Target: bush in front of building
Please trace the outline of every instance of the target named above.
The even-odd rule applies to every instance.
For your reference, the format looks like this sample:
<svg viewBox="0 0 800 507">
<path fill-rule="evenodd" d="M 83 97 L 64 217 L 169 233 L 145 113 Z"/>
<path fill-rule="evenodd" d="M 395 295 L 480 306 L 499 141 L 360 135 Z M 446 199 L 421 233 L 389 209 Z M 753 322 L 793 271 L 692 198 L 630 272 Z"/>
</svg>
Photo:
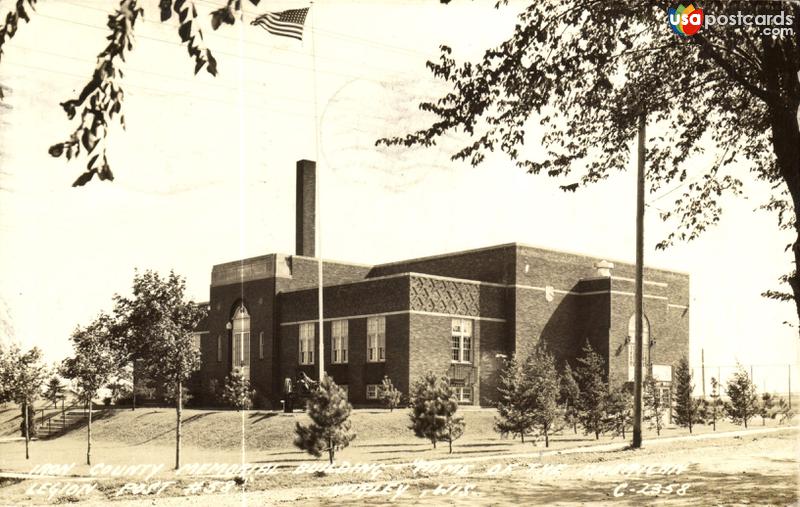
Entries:
<svg viewBox="0 0 800 507">
<path fill-rule="evenodd" d="M 402 394 L 398 389 L 394 387 L 392 381 L 388 376 L 384 376 L 380 386 L 379 397 L 385 406 L 391 411 L 400 406 L 402 399 Z"/>
<path fill-rule="evenodd" d="M 503 435 L 520 436 L 523 443 L 525 442 L 525 435 L 531 433 L 534 423 L 534 418 L 528 406 L 528 388 L 523 364 L 518 361 L 513 355 L 505 364 L 500 372 L 498 385 L 499 399 L 497 403 L 498 416 L 494 419 L 494 429 Z"/>
<path fill-rule="evenodd" d="M 605 363 L 602 357 L 595 352 L 587 340 L 582 350 L 582 355 L 577 360 L 577 366 L 575 372 L 580 394 L 578 400 L 578 417 L 586 434 L 594 434 L 597 440 L 606 427 L 608 392 L 608 384 L 605 379 Z"/>
<path fill-rule="evenodd" d="M 343 389 L 336 384 L 331 377 L 326 375 L 323 380 L 311 391 L 306 410 L 308 416 L 311 420 L 311 424 L 304 425 L 297 421 L 295 429 L 296 436 L 294 442 L 295 446 L 316 457 L 320 457 L 323 452 L 328 452 L 329 462 L 333 463 L 336 451 L 346 448 L 352 440 L 356 438 L 356 433 L 352 430 L 349 418 L 352 408 Z"/>
<path fill-rule="evenodd" d="M 569 363 L 566 363 L 560 377 L 560 393 L 559 402 L 563 408 L 564 412 L 564 422 L 573 428 L 573 432 L 577 435 L 577 426 L 580 420 L 578 407 L 580 396 L 580 390 L 575 375 Z"/>
<path fill-rule="evenodd" d="M 735 424 L 743 424 L 746 429 L 749 419 L 757 415 L 759 408 L 759 402 L 755 386 L 746 371 L 741 365 L 737 364 L 737 369 L 733 376 L 727 381 L 726 388 L 726 392 L 729 399 L 724 408 L 727 415 Z"/>
<path fill-rule="evenodd" d="M 411 428 L 417 437 L 428 439 L 435 450 L 437 441 L 448 441 L 452 453 L 452 442 L 463 434 L 464 426 L 463 417 L 456 415 L 458 404 L 457 395 L 450 385 L 449 378 L 445 376 L 440 377 L 429 371 L 424 377 L 417 380 L 412 386 L 410 392 L 410 412 Z"/>
<path fill-rule="evenodd" d="M 651 429 L 655 429 L 658 436 L 663 428 L 665 417 L 669 409 L 663 397 L 657 380 L 653 376 L 649 375 L 643 380 L 643 418 L 648 422 Z"/>
<path fill-rule="evenodd" d="M 687 357 L 683 356 L 675 366 L 674 371 L 675 409 L 674 420 L 677 425 L 683 427 L 688 428 L 691 434 L 694 425 L 701 421 L 700 412 L 700 401 L 693 396 L 694 386 L 692 383 L 691 371 Z"/>
<path fill-rule="evenodd" d="M 251 388 L 249 379 L 238 371 L 233 371 L 230 375 L 226 377 L 222 395 L 223 400 L 225 404 L 239 411 L 252 409 L 255 390 Z"/>
<path fill-rule="evenodd" d="M 606 402 L 606 427 L 614 435 L 622 436 L 623 440 L 626 436 L 626 428 L 632 424 L 633 396 L 629 389 L 623 386 L 619 386 L 609 390 L 608 396 Z"/>
</svg>

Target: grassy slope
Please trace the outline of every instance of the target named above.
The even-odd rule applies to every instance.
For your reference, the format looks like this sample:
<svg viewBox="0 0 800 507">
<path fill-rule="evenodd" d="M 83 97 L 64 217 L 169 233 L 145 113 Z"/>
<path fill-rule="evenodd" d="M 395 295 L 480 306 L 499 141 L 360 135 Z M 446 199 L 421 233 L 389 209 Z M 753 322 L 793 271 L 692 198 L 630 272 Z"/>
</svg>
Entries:
<svg viewBox="0 0 800 507">
<path fill-rule="evenodd" d="M 308 422 L 306 415 L 301 413 L 289 414 L 255 411 L 244 413 L 232 411 L 207 411 L 186 409 L 184 413 L 183 440 L 186 445 L 214 449 L 237 448 L 241 441 L 243 415 L 247 447 L 253 448 L 282 448 L 291 447 L 296 422 Z M 93 425 L 93 434 L 96 439 L 131 444 L 171 444 L 174 440 L 175 410 L 145 408 L 134 411 L 120 410 L 99 419 Z M 419 442 L 408 428 L 408 410 L 397 410 L 391 413 L 384 410 L 354 410 L 351 420 L 359 442 Z M 483 439 L 497 437 L 492 428 L 495 410 L 463 410 L 466 424 L 465 440 Z"/>
</svg>

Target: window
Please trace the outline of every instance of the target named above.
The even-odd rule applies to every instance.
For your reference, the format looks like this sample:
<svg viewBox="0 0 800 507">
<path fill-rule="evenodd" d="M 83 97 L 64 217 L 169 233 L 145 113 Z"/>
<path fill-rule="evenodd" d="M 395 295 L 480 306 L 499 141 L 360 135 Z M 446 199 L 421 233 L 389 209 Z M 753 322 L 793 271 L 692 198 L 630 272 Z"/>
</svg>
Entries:
<svg viewBox="0 0 800 507">
<path fill-rule="evenodd" d="M 201 349 L 201 340 L 202 334 L 200 333 L 194 333 L 192 334 L 193 344 L 196 350 L 200 351 Z"/>
<path fill-rule="evenodd" d="M 223 348 L 223 342 L 222 335 L 218 335 L 217 338 L 217 362 L 221 362 L 222 360 Z"/>
<path fill-rule="evenodd" d="M 635 326 L 635 314 L 629 319 L 628 334 L 628 359 L 629 381 L 634 381 L 635 352 L 636 337 Z M 643 313 L 642 318 L 642 331 L 643 351 L 642 360 L 643 376 L 647 376 L 647 367 L 649 363 L 650 327 L 648 318 Z"/>
<path fill-rule="evenodd" d="M 472 403 L 472 386 L 459 386 L 457 387 L 453 387 L 454 390 L 459 403 Z"/>
<path fill-rule="evenodd" d="M 244 306 L 240 305 L 234 313 L 233 324 L 233 368 L 239 368 L 248 366 L 250 362 L 250 318 L 249 314 Z"/>
<path fill-rule="evenodd" d="M 262 360 L 264 359 L 264 335 L 263 331 L 259 333 L 259 359 Z"/>
<path fill-rule="evenodd" d="M 366 386 L 366 399 L 370 400 L 374 400 L 378 399 L 379 388 L 380 386 L 376 384 L 370 384 Z"/>
<path fill-rule="evenodd" d="M 451 341 L 452 347 L 451 362 L 468 363 L 472 363 L 472 321 L 465 319 L 452 319 L 452 326 Z"/>
<path fill-rule="evenodd" d="M 385 361 L 385 316 L 371 317 L 367 319 L 367 362 L 381 362 Z"/>
<path fill-rule="evenodd" d="M 332 363 L 344 364 L 348 362 L 348 320 L 337 320 L 332 322 Z"/>
<path fill-rule="evenodd" d="M 314 364 L 314 348 L 315 330 L 314 323 L 304 323 L 299 325 L 299 363 L 302 365 L 309 365 Z"/>
</svg>

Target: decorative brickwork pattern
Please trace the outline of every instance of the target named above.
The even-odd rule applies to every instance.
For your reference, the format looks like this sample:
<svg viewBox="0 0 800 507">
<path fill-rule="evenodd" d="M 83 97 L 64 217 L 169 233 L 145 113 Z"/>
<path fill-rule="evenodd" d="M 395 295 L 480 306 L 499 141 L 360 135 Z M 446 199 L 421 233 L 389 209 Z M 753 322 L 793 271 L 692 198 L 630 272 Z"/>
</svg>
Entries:
<svg viewBox="0 0 800 507">
<path fill-rule="evenodd" d="M 410 294 L 411 309 L 426 312 L 476 316 L 480 314 L 480 299 L 479 286 L 474 284 L 456 282 L 451 280 L 417 277 L 411 277 Z"/>
</svg>

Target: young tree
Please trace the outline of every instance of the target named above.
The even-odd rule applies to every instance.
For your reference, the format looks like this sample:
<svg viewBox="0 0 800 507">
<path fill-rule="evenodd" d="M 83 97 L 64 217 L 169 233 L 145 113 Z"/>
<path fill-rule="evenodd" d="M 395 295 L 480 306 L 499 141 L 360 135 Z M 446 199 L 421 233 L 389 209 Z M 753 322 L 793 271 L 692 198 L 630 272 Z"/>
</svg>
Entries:
<svg viewBox="0 0 800 507">
<path fill-rule="evenodd" d="M 454 413 L 446 416 L 444 427 L 439 440 L 448 442 L 449 448 L 449 453 L 452 454 L 453 450 L 452 443 L 463 435 L 465 428 L 465 421 L 463 417 Z"/>
<path fill-rule="evenodd" d="M 725 410 L 729 418 L 736 424 L 743 424 L 746 429 L 748 421 L 758 413 L 758 398 L 755 386 L 752 382 L 748 374 L 741 365 L 737 365 L 737 369 L 733 376 L 726 382 L 726 392 L 730 401 L 725 406 Z"/>
<path fill-rule="evenodd" d="M 168 276 L 162 278 L 158 273 L 149 270 L 134 276 L 132 297 L 116 296 L 115 310 L 119 319 L 118 332 L 123 342 L 124 355 L 127 362 L 135 361 L 136 368 L 142 367 L 144 375 L 158 382 L 171 392 L 175 400 L 176 416 L 175 438 L 176 442 L 175 469 L 179 469 L 181 460 L 181 434 L 184 384 L 200 364 L 200 351 L 194 346 L 192 334 L 202 317 L 205 310 L 193 302 L 185 299 L 185 280 L 171 271 Z"/>
<path fill-rule="evenodd" d="M 388 376 L 384 376 L 380 386 L 379 396 L 386 407 L 392 411 L 400 405 L 402 397 L 402 393 L 394 387 L 391 380 Z"/>
<path fill-rule="evenodd" d="M 48 375 L 48 368 L 43 364 L 41 350 L 35 347 L 24 353 L 20 349 L 17 345 L 11 345 L 3 354 L 0 383 L 7 399 L 19 404 L 23 414 L 22 431 L 25 438 L 25 447 L 26 459 L 30 458 L 29 446 L 31 435 L 31 426 L 34 424 L 31 415 L 34 403 L 40 395 L 42 387 Z"/>
<path fill-rule="evenodd" d="M 86 463 L 91 466 L 92 428 L 92 400 L 96 397 L 98 392 L 111 378 L 117 370 L 118 360 L 113 347 L 114 340 L 111 330 L 114 325 L 111 317 L 105 314 L 100 314 L 94 321 L 84 328 L 78 328 L 73 332 L 71 339 L 74 350 L 74 356 L 66 359 L 61 365 L 60 372 L 65 378 L 72 380 L 77 388 L 80 397 L 88 406 L 87 443 Z"/>
<path fill-rule="evenodd" d="M 664 425 L 664 417 L 669 408 L 664 401 L 661 395 L 661 390 L 658 383 L 653 376 L 647 375 L 643 382 L 643 416 L 650 424 L 650 428 L 655 428 L 659 437 Z"/>
<path fill-rule="evenodd" d="M 796 116 L 800 102 L 800 86 L 796 75 L 800 52 L 795 35 L 768 38 L 755 26 L 737 30 L 707 25 L 687 40 L 666 29 L 666 2 L 637 2 L 621 7 L 618 3 L 588 0 L 529 1 L 505 41 L 486 50 L 481 60 L 460 62 L 453 57 L 451 47 L 441 46 L 440 60 L 426 65 L 447 87 L 440 98 L 420 104 L 421 109 L 433 114 L 432 122 L 416 132 L 378 141 L 389 145 L 432 146 L 440 139 L 462 131 L 470 136 L 452 157 L 480 165 L 488 153 L 501 151 L 525 171 L 563 179 L 561 188 L 569 192 L 602 180 L 626 166 L 627 147 L 636 134 L 637 118 L 644 113 L 661 125 L 647 140 L 650 193 L 680 183 L 683 188 L 671 209 L 661 214 L 664 220 L 675 219 L 677 227 L 657 247 L 664 248 L 676 240 L 692 240 L 721 219 L 723 195 L 745 195 L 745 182 L 725 169 L 736 165 L 736 176 L 750 172 L 752 179 L 770 182 L 773 190 L 762 207 L 778 214 L 779 227 L 795 230 L 794 261 L 800 266 L 800 142 Z M 800 5 L 796 2 L 752 2 L 744 0 L 707 0 L 702 7 L 716 15 L 736 15 L 740 10 L 770 16 L 782 13 L 800 20 Z M 800 268 L 785 276 L 793 293 L 768 291 L 765 296 L 794 301 L 800 318 Z M 675 98 L 692 83 L 714 83 L 695 94 L 691 112 L 674 108 Z M 718 152 L 717 163 L 696 167 L 691 156 L 711 149 Z M 674 81 L 664 79 L 664 68 L 685 68 L 677 88 Z M 527 146 L 540 145 L 546 152 L 544 157 Z M 617 26 L 613 38 L 608 37 L 608 25 Z M 498 9 L 509 2 L 500 0 Z"/>
<path fill-rule="evenodd" d="M 250 380 L 245 377 L 238 371 L 234 371 L 226 378 L 223 393 L 223 399 L 225 403 L 233 407 L 238 411 L 245 410 L 250 410 L 252 407 L 252 401 L 255 394 L 255 390 L 251 388 Z"/>
<path fill-rule="evenodd" d="M 578 365 L 575 372 L 580 393 L 578 407 L 580 421 L 586 433 L 593 433 L 597 440 L 604 429 L 607 414 L 606 403 L 608 399 L 608 385 L 605 379 L 605 364 L 603 358 L 594 351 L 588 341 L 582 349 L 583 355 L 577 359 Z"/>
<path fill-rule="evenodd" d="M 762 419 L 762 426 L 764 426 L 767 418 L 774 418 L 776 414 L 775 409 L 775 397 L 768 392 L 764 392 L 761 397 L 761 402 L 759 406 L 759 415 Z"/>
<path fill-rule="evenodd" d="M 294 445 L 316 457 L 321 457 L 322 452 L 328 451 L 329 462 L 333 463 L 336 451 L 346 448 L 352 440 L 356 439 L 356 433 L 352 431 L 349 417 L 353 406 L 348 402 L 345 393 L 333 380 L 330 376 L 325 376 L 322 382 L 318 384 L 317 388 L 313 389 L 307 402 L 307 413 L 312 422 L 307 426 L 297 422 L 295 431 L 296 435 Z"/>
<path fill-rule="evenodd" d="M 448 421 L 452 419 L 458 408 L 457 398 L 450 384 L 448 377 L 437 377 L 433 372 L 428 372 L 424 377 L 419 379 L 412 385 L 410 395 L 410 412 L 411 428 L 417 437 L 429 439 L 435 450 L 437 441 L 445 440 L 445 435 L 448 431 Z"/>
<path fill-rule="evenodd" d="M 580 390 L 573 371 L 567 362 L 561 375 L 561 381 L 560 402 L 564 409 L 564 419 L 566 423 L 572 427 L 575 434 L 577 434 L 577 425 L 579 421 L 579 414 L 578 405 L 580 397 Z"/>
<path fill-rule="evenodd" d="M 610 389 L 606 403 L 606 413 L 607 411 L 606 425 L 615 435 L 619 435 L 624 439 L 626 435 L 626 427 L 630 425 L 632 420 L 633 398 L 631 393 L 626 389 L 622 387 L 618 387 Z"/>
<path fill-rule="evenodd" d="M 710 422 L 714 431 L 716 431 L 716 424 L 723 414 L 723 404 L 719 389 L 719 383 L 717 379 L 711 376 L 710 383 L 711 385 L 710 400 L 705 404 L 704 417 L 706 424 Z"/>
<path fill-rule="evenodd" d="M 65 395 L 66 388 L 58 376 L 55 375 L 51 377 L 46 386 L 44 394 L 44 398 L 45 398 L 52 403 L 54 408 L 56 408 L 58 401 L 62 399 Z"/>
<path fill-rule="evenodd" d="M 699 405 L 699 401 L 693 397 L 693 393 L 694 387 L 692 383 L 691 370 L 687 359 L 684 355 L 678 362 L 674 371 L 675 409 L 675 423 L 682 427 L 688 427 L 691 434 L 694 424 L 700 421 Z"/>
<path fill-rule="evenodd" d="M 555 365 L 555 360 L 552 354 L 547 351 L 541 346 L 536 346 L 525 361 L 523 370 L 526 380 L 524 384 L 527 388 L 528 406 L 533 419 L 533 425 L 544 437 L 546 447 L 549 447 L 549 437 L 554 431 L 558 431 L 558 426 L 561 414 L 558 402 L 560 388 L 558 372 Z"/>
<path fill-rule="evenodd" d="M 789 405 L 784 398 L 779 398 L 776 410 L 776 415 L 778 418 L 778 423 L 782 424 L 787 421 L 789 421 L 793 418 L 795 414 L 793 410 Z"/>
<path fill-rule="evenodd" d="M 499 395 L 497 406 L 498 415 L 495 419 L 494 424 L 495 430 L 503 434 L 519 435 L 524 444 L 526 434 L 530 432 L 534 425 L 534 418 L 529 406 L 527 378 L 522 364 L 513 355 L 505 364 L 499 373 L 498 391 Z"/>
</svg>

